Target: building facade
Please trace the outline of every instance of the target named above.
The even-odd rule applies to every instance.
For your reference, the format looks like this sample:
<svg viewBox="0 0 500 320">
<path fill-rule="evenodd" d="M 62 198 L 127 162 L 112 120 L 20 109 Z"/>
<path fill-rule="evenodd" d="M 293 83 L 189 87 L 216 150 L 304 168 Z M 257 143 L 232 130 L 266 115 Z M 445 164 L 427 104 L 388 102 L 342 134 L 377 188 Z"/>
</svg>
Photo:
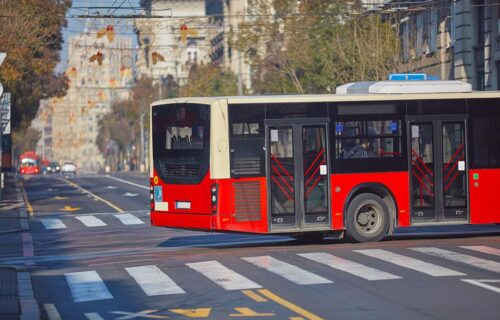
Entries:
<svg viewBox="0 0 500 320">
<path fill-rule="evenodd" d="M 181 85 L 186 82 L 192 64 L 210 63 L 209 19 L 205 12 L 205 0 L 159 0 L 157 1 L 143 1 L 143 7 L 151 17 L 147 19 L 136 19 L 135 24 L 136 32 L 138 36 L 139 46 L 137 57 L 137 66 L 138 76 L 146 76 L 151 78 L 155 81 L 165 81 L 170 74 L 176 82 Z"/>
<path fill-rule="evenodd" d="M 37 117 L 31 125 L 41 131 L 41 139 L 38 144 L 37 153 L 48 159 L 60 162 L 74 162 L 81 172 L 98 172 L 105 166 L 103 154 L 98 149 L 96 141 L 99 130 L 98 123 L 103 116 L 111 110 L 111 103 L 115 100 L 128 98 L 129 89 L 133 82 L 133 60 L 132 41 L 131 37 L 114 36 L 112 40 L 106 36 L 98 38 L 95 33 L 85 32 L 80 35 L 70 38 L 68 42 L 68 64 L 66 75 L 70 81 L 67 93 L 64 97 L 45 100 L 41 101 Z"/>
<path fill-rule="evenodd" d="M 401 38 L 401 60 L 400 71 L 407 72 L 423 72 L 444 79 L 453 79 L 468 82 L 473 85 L 474 90 L 500 90 L 500 4 L 498 0 L 450 0 L 448 1 L 436 1 L 417 3 L 408 1 L 388 2 L 383 9 L 391 8 L 393 12 L 397 12 L 395 22 Z"/>
</svg>

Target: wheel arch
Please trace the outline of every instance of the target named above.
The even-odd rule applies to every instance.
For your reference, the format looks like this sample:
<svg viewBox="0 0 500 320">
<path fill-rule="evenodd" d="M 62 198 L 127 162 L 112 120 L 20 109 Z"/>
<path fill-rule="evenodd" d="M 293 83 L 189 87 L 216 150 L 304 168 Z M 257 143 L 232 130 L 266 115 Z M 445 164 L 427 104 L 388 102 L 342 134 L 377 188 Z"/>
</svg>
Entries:
<svg viewBox="0 0 500 320">
<path fill-rule="evenodd" d="M 344 204 L 343 211 L 343 222 L 345 227 L 348 207 L 351 202 L 357 195 L 365 193 L 370 193 L 374 194 L 378 196 L 385 202 L 389 209 L 390 220 L 390 224 L 388 234 L 392 234 L 395 225 L 397 225 L 397 214 L 398 210 L 397 203 L 395 199 L 394 195 L 389 188 L 385 185 L 381 183 L 373 182 L 359 184 L 354 187 L 349 193 Z"/>
</svg>

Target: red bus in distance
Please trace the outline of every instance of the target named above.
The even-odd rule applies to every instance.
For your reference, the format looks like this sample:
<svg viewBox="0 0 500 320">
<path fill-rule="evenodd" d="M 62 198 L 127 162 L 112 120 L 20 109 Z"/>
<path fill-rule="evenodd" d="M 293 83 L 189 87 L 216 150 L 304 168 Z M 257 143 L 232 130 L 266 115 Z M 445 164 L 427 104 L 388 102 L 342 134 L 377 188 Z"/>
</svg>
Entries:
<svg viewBox="0 0 500 320">
<path fill-rule="evenodd" d="M 19 159 L 20 163 L 20 168 L 19 170 L 20 174 L 28 175 L 39 174 L 41 173 L 40 159 L 39 158 L 34 151 L 29 151 L 20 155 Z"/>
</svg>

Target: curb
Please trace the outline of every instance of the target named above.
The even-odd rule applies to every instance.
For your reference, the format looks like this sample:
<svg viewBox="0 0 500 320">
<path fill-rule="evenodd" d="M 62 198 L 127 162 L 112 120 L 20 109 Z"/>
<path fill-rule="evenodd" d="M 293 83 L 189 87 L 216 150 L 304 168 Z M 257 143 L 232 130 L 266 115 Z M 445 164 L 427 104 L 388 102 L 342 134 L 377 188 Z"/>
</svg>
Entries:
<svg viewBox="0 0 500 320">
<path fill-rule="evenodd" d="M 20 318 L 22 320 L 36 320 L 40 319 L 40 308 L 34 296 L 30 272 L 24 268 L 17 268 L 17 277 L 20 306 L 21 311 Z M 15 189 L 17 194 L 18 201 L 24 203 L 24 206 L 19 206 L 19 213 L 20 225 L 23 232 L 22 237 L 23 255 L 26 255 L 26 248 L 31 249 L 31 255 L 33 252 L 33 245 L 32 238 L 28 221 L 28 208 L 31 208 L 24 190 L 21 183 L 18 179 L 17 175 L 14 175 L 14 180 L 16 185 Z M 32 265 L 28 261 L 27 266 Z M 32 213 L 32 208 L 29 212 Z"/>
</svg>

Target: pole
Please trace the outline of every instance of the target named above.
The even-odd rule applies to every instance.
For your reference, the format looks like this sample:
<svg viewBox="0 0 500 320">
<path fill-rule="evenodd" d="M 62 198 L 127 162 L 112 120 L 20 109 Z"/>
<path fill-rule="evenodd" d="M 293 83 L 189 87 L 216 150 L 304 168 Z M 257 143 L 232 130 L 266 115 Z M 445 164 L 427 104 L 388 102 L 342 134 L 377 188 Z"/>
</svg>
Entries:
<svg viewBox="0 0 500 320">
<path fill-rule="evenodd" d="M 144 113 L 142 112 L 140 116 L 140 132 L 141 130 L 140 137 L 141 141 L 140 160 L 140 171 L 143 172 L 144 170 L 144 147 Z"/>
<path fill-rule="evenodd" d="M 243 95 L 243 87 L 242 70 L 242 58 L 241 51 L 238 51 L 238 95 Z"/>
</svg>

